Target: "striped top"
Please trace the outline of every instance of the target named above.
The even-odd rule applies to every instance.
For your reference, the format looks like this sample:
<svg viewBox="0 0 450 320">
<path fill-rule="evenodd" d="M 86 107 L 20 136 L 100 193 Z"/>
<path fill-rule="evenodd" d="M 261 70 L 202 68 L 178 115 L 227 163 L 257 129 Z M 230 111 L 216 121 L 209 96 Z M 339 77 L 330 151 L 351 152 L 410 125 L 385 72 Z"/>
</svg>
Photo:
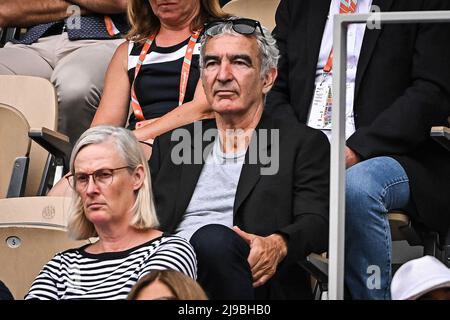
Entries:
<svg viewBox="0 0 450 320">
<path fill-rule="evenodd" d="M 173 110 L 178 106 L 180 81 L 182 66 L 190 37 L 184 41 L 176 45 L 168 47 L 158 47 L 156 41 L 153 42 L 144 60 L 140 71 L 135 82 L 135 90 L 136 96 L 141 106 L 145 119 L 151 119 L 160 117 Z M 193 99 L 195 91 L 200 75 L 199 62 L 200 46 L 200 40 L 198 40 L 194 48 L 188 81 L 185 95 L 184 102 L 188 102 Z M 128 73 L 130 84 L 134 81 L 134 77 L 136 64 L 138 63 L 140 53 L 143 46 L 130 41 L 128 49 Z M 129 129 L 134 129 L 137 120 L 133 112 L 129 120 Z"/>
<path fill-rule="evenodd" d="M 142 276 L 153 270 L 162 270 L 169 269 L 179 271 L 195 279 L 196 278 L 197 264 L 195 254 L 189 242 L 177 236 L 161 236 L 139 246 L 120 252 L 111 252 L 96 254 L 89 253 L 84 250 L 89 244 L 75 249 L 71 249 L 55 255 L 43 268 L 33 283 L 25 299 L 55 300 L 66 299 L 95 299 L 110 300 L 125 299 L 133 286 Z"/>
</svg>

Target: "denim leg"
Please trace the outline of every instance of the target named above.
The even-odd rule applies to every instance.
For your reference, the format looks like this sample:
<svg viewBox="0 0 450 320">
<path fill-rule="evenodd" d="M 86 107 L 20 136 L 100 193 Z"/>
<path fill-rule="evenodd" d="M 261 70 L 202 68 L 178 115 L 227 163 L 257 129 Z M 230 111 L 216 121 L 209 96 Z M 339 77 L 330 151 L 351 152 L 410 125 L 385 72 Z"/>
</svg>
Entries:
<svg viewBox="0 0 450 320">
<path fill-rule="evenodd" d="M 250 249 L 247 243 L 231 229 L 222 225 L 215 224 L 211 224 L 202 227 L 195 232 L 191 238 L 190 241 L 196 253 L 198 264 L 198 281 L 205 291 L 211 300 L 253 300 L 255 297 L 255 291 L 252 285 L 253 281 L 250 267 L 247 261 Z"/>
<path fill-rule="evenodd" d="M 404 208 L 410 200 L 409 178 L 403 168 L 395 159 L 388 157 L 377 157 L 362 162 L 348 169 L 346 175 L 346 205 L 345 282 L 353 299 L 390 299 L 391 261 L 392 242 L 387 214 L 389 210 Z"/>
</svg>

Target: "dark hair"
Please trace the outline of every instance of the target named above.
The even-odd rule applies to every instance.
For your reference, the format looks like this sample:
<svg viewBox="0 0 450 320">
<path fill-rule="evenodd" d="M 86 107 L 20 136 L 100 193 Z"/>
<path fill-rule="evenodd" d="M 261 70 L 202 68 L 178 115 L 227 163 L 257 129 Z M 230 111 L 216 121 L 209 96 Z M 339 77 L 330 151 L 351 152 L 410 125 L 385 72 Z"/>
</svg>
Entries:
<svg viewBox="0 0 450 320">
<path fill-rule="evenodd" d="M 162 283 L 167 286 L 174 296 L 174 300 L 206 300 L 208 299 L 204 291 L 201 287 L 195 280 L 180 272 L 172 270 L 155 270 L 144 276 L 135 284 L 128 296 L 127 300 L 136 300 L 139 295 L 144 288 L 157 281 Z"/>
<path fill-rule="evenodd" d="M 153 12 L 148 0 L 145 1 L 141 0 L 129 0 L 127 8 L 128 18 L 130 25 L 130 30 L 126 37 L 127 39 L 135 42 L 142 43 L 151 35 L 159 31 L 160 27 L 160 22 L 158 17 Z M 223 19 L 229 17 L 220 7 L 218 0 L 198 0 L 200 3 L 200 10 L 198 16 L 194 18 L 191 24 L 191 31 L 198 30 L 203 27 L 204 23 L 210 21 L 218 19 Z"/>
</svg>

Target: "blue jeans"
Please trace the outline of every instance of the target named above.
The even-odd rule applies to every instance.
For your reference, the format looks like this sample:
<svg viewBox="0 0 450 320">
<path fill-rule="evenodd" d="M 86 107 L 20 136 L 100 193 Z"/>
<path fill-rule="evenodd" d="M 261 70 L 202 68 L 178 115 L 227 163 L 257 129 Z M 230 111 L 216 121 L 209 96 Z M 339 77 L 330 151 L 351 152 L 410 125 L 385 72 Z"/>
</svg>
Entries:
<svg viewBox="0 0 450 320">
<path fill-rule="evenodd" d="M 346 175 L 346 215 L 345 270 L 345 283 L 353 299 L 390 299 L 391 265 L 391 258 L 392 244 L 389 223 L 387 214 L 390 209 L 400 209 L 406 207 L 410 202 L 409 178 L 403 168 L 395 159 L 388 157 L 377 157 L 359 163 L 348 169 Z"/>
</svg>

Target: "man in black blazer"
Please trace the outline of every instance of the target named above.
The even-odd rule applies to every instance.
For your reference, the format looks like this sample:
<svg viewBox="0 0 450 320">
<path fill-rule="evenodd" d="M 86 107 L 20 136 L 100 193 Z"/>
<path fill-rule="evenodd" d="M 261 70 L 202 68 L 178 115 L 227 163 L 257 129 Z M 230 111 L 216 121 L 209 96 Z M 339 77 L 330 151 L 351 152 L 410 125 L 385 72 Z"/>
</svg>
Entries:
<svg viewBox="0 0 450 320">
<path fill-rule="evenodd" d="M 320 253 L 327 249 L 328 229 L 329 147 L 327 139 L 321 132 L 307 127 L 294 120 L 276 120 L 264 114 L 264 98 L 272 86 L 277 74 L 278 49 L 269 31 L 264 28 L 264 34 L 254 21 L 218 23 L 207 29 L 201 54 L 202 80 L 206 95 L 216 115 L 216 119 L 201 121 L 158 137 L 154 143 L 150 164 L 155 202 L 162 229 L 189 239 L 196 251 L 198 262 L 198 279 L 211 299 L 311 299 L 310 280 L 297 263 L 311 252 Z M 233 25 L 237 31 L 248 33 L 243 35 L 233 30 Z"/>
<path fill-rule="evenodd" d="M 346 215 L 346 265 L 345 280 L 353 298 L 376 299 L 389 299 L 391 252 L 390 232 L 386 214 L 388 210 L 402 208 L 407 210 L 414 220 L 444 234 L 448 231 L 450 223 L 450 154 L 429 137 L 431 126 L 447 125 L 447 118 L 450 114 L 450 59 L 449 24 L 408 24 L 396 25 L 388 24 L 378 28 L 354 27 L 349 32 L 349 51 L 347 80 L 353 88 L 347 95 L 347 141 L 346 158 L 347 166 Z M 277 26 L 274 31 L 281 54 L 278 78 L 267 99 L 267 110 L 274 115 L 298 119 L 302 123 L 310 123 L 309 114 L 315 98 L 315 89 L 330 52 L 323 49 L 329 44 L 332 28 L 328 27 L 327 16 L 339 12 L 340 1 L 282 0 L 276 14 Z M 442 0 L 358 0 L 356 12 L 366 13 L 374 9 L 382 11 L 406 11 L 449 10 L 449 2 Z"/>
</svg>

